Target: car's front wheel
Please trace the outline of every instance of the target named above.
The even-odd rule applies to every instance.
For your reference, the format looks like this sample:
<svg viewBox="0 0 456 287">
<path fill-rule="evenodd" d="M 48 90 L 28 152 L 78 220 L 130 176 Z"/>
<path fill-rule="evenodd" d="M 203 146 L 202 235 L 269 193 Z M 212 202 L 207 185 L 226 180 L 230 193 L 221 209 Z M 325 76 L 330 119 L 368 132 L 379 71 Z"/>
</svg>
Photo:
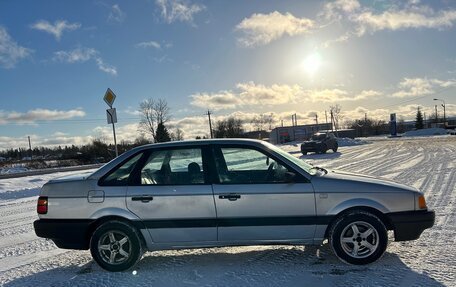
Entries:
<svg viewBox="0 0 456 287">
<path fill-rule="evenodd" d="M 336 142 L 333 147 L 333 149 L 332 147 L 333 152 L 337 152 L 338 148 L 338 143 Z"/>
<path fill-rule="evenodd" d="M 388 240 L 386 227 L 383 223 L 376 215 L 363 211 L 353 211 L 338 218 L 332 225 L 329 232 L 329 242 L 334 253 L 343 261 L 352 264 L 360 265 L 372 263 L 381 257 L 384 253 L 386 249 Z"/>
<path fill-rule="evenodd" d="M 135 228 L 122 221 L 113 220 L 102 224 L 95 230 L 91 238 L 90 245 L 90 249 L 93 259 L 104 269 L 113 272 L 123 271 L 128 269 L 135 265 L 140 259 L 143 253 L 140 236 Z"/>
</svg>

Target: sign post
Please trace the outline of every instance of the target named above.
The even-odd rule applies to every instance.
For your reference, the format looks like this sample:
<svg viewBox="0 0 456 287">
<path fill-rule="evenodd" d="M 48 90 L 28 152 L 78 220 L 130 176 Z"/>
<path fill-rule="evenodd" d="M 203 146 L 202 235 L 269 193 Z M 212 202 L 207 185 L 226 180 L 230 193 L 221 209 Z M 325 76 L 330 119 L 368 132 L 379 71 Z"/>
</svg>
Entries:
<svg viewBox="0 0 456 287">
<path fill-rule="evenodd" d="M 397 132 L 396 117 L 396 113 L 391 113 L 390 116 L 390 132 L 392 137 L 396 137 L 397 136 Z"/>
<path fill-rule="evenodd" d="M 116 98 L 116 96 L 113 91 L 109 88 L 108 88 L 103 99 L 107 103 L 110 108 L 106 110 L 107 114 L 107 122 L 108 124 L 112 124 L 115 150 L 116 158 L 118 155 L 118 150 L 116 141 L 115 124 L 117 121 L 116 109 L 112 107 L 113 104 Z"/>
</svg>

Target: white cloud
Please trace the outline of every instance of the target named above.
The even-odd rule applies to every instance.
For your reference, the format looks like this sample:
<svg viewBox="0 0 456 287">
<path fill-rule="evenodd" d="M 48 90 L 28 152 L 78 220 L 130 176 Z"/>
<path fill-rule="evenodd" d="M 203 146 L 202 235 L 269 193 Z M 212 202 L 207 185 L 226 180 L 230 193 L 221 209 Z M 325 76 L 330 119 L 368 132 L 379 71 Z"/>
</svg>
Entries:
<svg viewBox="0 0 456 287">
<path fill-rule="evenodd" d="M 95 49 L 91 48 L 79 48 L 69 51 L 58 51 L 54 53 L 54 60 L 70 63 L 85 62 L 98 55 L 98 53 Z"/>
<path fill-rule="evenodd" d="M 56 39 L 58 41 L 60 40 L 62 35 L 63 35 L 64 31 L 71 31 L 79 29 L 82 25 L 79 23 L 68 23 L 67 21 L 59 20 L 55 21 L 53 25 L 49 22 L 45 20 L 41 20 L 31 25 L 31 28 L 42 31 L 46 32 L 53 35 Z"/>
<path fill-rule="evenodd" d="M 58 51 L 54 53 L 53 60 L 61 62 L 72 63 L 85 62 L 90 60 L 94 60 L 98 68 L 102 71 L 109 74 L 113 75 L 117 75 L 117 71 L 116 67 L 112 66 L 113 65 L 106 64 L 100 56 L 98 51 L 92 48 L 78 48 L 68 51 Z"/>
<path fill-rule="evenodd" d="M 0 110 L 0 125 L 9 124 L 11 123 L 16 124 L 35 124 L 39 121 L 47 121 L 62 120 L 71 119 L 77 117 L 81 117 L 85 116 L 85 112 L 82 109 L 62 110 L 36 109 L 23 113 L 12 111 L 6 111 Z"/>
<path fill-rule="evenodd" d="M 33 50 L 20 46 L 13 40 L 4 27 L 0 26 L 0 66 L 7 68 L 13 68 L 18 61 L 27 57 L 30 56 Z"/>
<path fill-rule="evenodd" d="M 355 36 L 360 37 L 367 33 L 372 33 L 383 30 L 389 30 L 394 31 L 398 30 L 426 28 L 443 30 L 441 29 L 452 27 L 456 21 L 456 10 L 451 9 L 436 11 L 430 7 L 425 5 L 421 5 L 419 1 L 399 2 L 395 4 L 391 4 L 389 8 L 379 11 L 369 7 L 363 6 L 356 0 L 338 0 L 338 1 L 327 3 L 319 16 L 325 20 L 337 21 L 341 26 L 347 26 L 346 31 L 340 36 L 333 40 L 326 41 L 323 45 L 328 46 L 333 43 L 346 41 Z"/>
<path fill-rule="evenodd" d="M 116 74 L 117 76 L 117 71 L 116 67 L 113 66 L 105 63 L 104 62 L 100 57 L 96 57 L 95 60 L 99 69 L 104 72 L 115 76 Z"/>
<path fill-rule="evenodd" d="M 395 92 L 390 96 L 395 97 L 401 98 L 410 97 L 414 97 L 432 94 L 434 93 L 436 88 L 446 88 L 452 86 L 456 86 L 456 80 L 452 79 L 444 81 L 439 79 L 417 78 L 404 78 L 398 85 L 399 90 Z"/>
<path fill-rule="evenodd" d="M 141 48 L 150 48 L 161 49 L 161 44 L 155 41 L 148 41 L 146 42 L 141 42 L 136 44 L 135 46 Z"/>
<path fill-rule="evenodd" d="M 126 16 L 126 13 L 122 11 L 119 5 L 117 4 L 113 5 L 112 6 L 110 12 L 108 16 L 108 21 L 112 22 L 116 22 L 121 23 L 125 20 Z"/>
<path fill-rule="evenodd" d="M 337 1 L 325 3 L 323 11 L 322 11 L 319 16 L 324 16 L 322 17 L 326 19 L 333 20 L 335 19 L 340 20 L 342 17 L 342 13 L 351 13 L 358 10 L 361 6 L 359 2 L 356 0 L 337 0 Z"/>
<path fill-rule="evenodd" d="M 238 39 L 239 43 L 244 46 L 249 47 L 267 44 L 284 36 L 285 35 L 293 36 L 308 33 L 314 26 L 314 21 L 306 18 L 298 18 L 290 13 L 283 14 L 277 11 L 267 14 L 254 14 L 249 17 L 244 19 L 236 26 L 236 30 L 241 31 L 244 35 Z"/>
<path fill-rule="evenodd" d="M 376 14 L 371 11 L 367 11 L 355 16 L 353 20 L 359 24 L 358 32 L 361 36 L 366 31 L 374 32 L 381 30 L 396 30 L 410 28 L 435 28 L 440 29 L 448 27 L 452 27 L 456 19 L 456 11 L 454 10 L 435 12 L 431 9 L 424 9 L 424 7 L 413 7 L 400 10 L 391 9 L 378 14 Z"/>
<path fill-rule="evenodd" d="M 275 84 L 268 86 L 251 82 L 237 84 L 235 91 L 222 91 L 215 93 L 198 93 L 190 96 L 192 105 L 203 108 L 209 108 L 214 110 L 229 109 L 250 106 L 269 106 L 310 101 L 317 102 L 354 101 L 368 99 L 372 99 L 380 97 L 383 93 L 372 90 L 365 90 L 355 94 L 339 89 L 331 89 L 311 90 L 305 89 L 299 85 L 285 85 Z"/>
<path fill-rule="evenodd" d="M 229 91 L 221 91 L 215 94 L 203 93 L 198 93 L 191 96 L 192 100 L 191 104 L 198 107 L 204 108 L 208 108 L 213 110 L 228 109 L 233 109 L 242 103 L 238 96 Z"/>
<path fill-rule="evenodd" d="M 156 4 L 159 6 L 162 18 L 168 23 L 172 23 L 177 21 L 193 23 L 194 15 L 204 10 L 206 6 L 199 4 L 192 4 L 188 1 L 180 0 L 156 0 Z"/>
<path fill-rule="evenodd" d="M 131 142 L 142 135 L 138 128 L 138 123 L 131 123 L 129 124 L 120 124 L 116 126 L 116 134 L 117 142 L 119 143 L 122 141 L 127 141 Z M 109 143 L 113 143 L 113 137 L 112 128 L 106 125 L 102 126 L 95 127 L 92 131 L 92 135 L 94 138 L 98 138 L 103 140 Z M 147 134 L 146 137 L 147 139 Z"/>
</svg>

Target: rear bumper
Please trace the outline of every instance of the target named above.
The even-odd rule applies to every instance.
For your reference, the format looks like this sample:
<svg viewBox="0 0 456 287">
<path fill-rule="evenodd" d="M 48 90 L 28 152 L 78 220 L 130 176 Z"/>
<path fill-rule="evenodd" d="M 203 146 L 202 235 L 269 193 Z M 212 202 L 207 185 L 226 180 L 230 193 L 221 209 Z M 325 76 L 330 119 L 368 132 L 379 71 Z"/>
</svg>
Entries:
<svg viewBox="0 0 456 287">
<path fill-rule="evenodd" d="M 317 150 L 317 146 L 315 145 L 301 145 L 301 151 L 304 152 L 302 151 L 310 152 L 315 151 Z"/>
<path fill-rule="evenodd" d="M 424 230 L 433 226 L 435 221 L 435 212 L 433 211 L 423 210 L 425 211 L 415 211 L 399 212 L 391 213 L 387 214 L 393 228 L 395 236 L 395 241 L 402 241 L 413 240 L 418 239 Z"/>
<path fill-rule="evenodd" d="M 47 238 L 53 240 L 56 245 L 60 248 L 69 249 L 88 249 L 89 247 L 88 233 L 90 226 L 93 222 L 93 220 L 77 219 L 39 219 L 34 222 L 34 226 L 35 232 L 38 237 Z"/>
</svg>

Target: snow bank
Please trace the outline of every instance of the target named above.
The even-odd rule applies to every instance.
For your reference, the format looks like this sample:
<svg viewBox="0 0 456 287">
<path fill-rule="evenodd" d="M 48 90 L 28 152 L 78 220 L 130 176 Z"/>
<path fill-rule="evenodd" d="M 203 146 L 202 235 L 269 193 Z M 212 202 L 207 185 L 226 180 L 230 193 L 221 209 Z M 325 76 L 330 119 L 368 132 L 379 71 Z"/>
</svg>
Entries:
<svg viewBox="0 0 456 287">
<path fill-rule="evenodd" d="M 445 135 L 447 134 L 447 131 L 445 129 L 441 128 L 429 128 L 427 129 L 422 129 L 405 132 L 402 136 L 408 137 L 423 136 Z"/>
<path fill-rule="evenodd" d="M 350 138 L 337 138 L 338 145 L 341 147 L 344 146 L 354 146 L 368 144 L 371 142 L 364 140 L 357 138 L 354 139 Z"/>
<path fill-rule="evenodd" d="M 9 174 L 20 173 L 29 171 L 30 170 L 24 167 L 12 167 L 10 168 L 6 168 L 0 169 L 0 174 Z"/>
</svg>

